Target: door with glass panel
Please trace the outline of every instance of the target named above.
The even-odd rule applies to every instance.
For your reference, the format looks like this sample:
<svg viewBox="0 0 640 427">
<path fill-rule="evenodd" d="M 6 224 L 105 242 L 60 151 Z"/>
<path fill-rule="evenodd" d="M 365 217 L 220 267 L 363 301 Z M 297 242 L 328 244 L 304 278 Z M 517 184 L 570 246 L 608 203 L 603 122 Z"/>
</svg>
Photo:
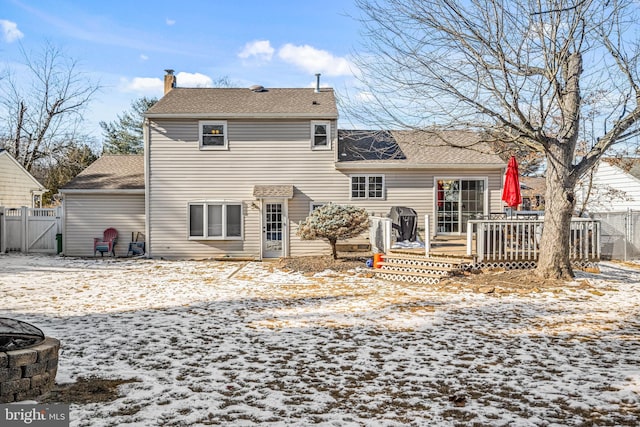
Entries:
<svg viewBox="0 0 640 427">
<path fill-rule="evenodd" d="M 284 205 L 281 201 L 265 201 L 263 204 L 263 217 L 262 221 L 263 231 L 263 252 L 262 254 L 263 258 L 276 258 L 284 255 L 284 249 L 285 229 L 284 222 L 285 218 Z"/>
<path fill-rule="evenodd" d="M 467 221 L 480 215 L 484 214 L 485 200 L 485 180 L 445 179 L 437 180 L 436 202 L 437 224 L 437 234 L 457 234 L 466 233 L 467 229 Z"/>
</svg>

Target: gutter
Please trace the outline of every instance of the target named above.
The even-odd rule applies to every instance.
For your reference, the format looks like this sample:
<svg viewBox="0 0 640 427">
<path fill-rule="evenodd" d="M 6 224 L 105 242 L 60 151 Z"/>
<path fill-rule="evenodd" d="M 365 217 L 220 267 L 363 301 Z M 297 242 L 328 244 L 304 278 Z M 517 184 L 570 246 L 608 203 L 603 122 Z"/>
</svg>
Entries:
<svg viewBox="0 0 640 427">
<path fill-rule="evenodd" d="M 58 193 L 63 194 L 106 194 L 144 194 L 146 189 L 60 189 Z"/>
<path fill-rule="evenodd" d="M 383 162 L 379 163 L 363 163 L 337 162 L 334 165 L 336 170 L 353 170 L 357 169 L 368 170 L 429 170 L 433 169 L 480 170 L 492 170 L 499 169 L 504 170 L 505 166 L 503 163 L 489 164 L 463 164 L 441 163 L 426 164 L 416 163 L 408 163 L 404 164 L 392 163 L 387 163 Z"/>
<path fill-rule="evenodd" d="M 144 118 L 151 119 L 223 119 L 289 119 L 293 118 L 310 119 L 338 120 L 338 115 L 334 113 L 250 113 L 147 113 Z"/>
</svg>

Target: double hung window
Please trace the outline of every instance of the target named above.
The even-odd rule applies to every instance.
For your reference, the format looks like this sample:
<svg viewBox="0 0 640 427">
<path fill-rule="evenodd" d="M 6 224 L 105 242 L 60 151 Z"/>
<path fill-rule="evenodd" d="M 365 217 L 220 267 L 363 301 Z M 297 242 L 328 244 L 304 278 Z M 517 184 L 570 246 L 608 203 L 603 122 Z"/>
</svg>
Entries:
<svg viewBox="0 0 640 427">
<path fill-rule="evenodd" d="M 326 121 L 311 121 L 311 150 L 331 150 L 331 135 L 330 122 Z"/>
<path fill-rule="evenodd" d="M 200 149 L 212 149 L 225 150 L 228 148 L 227 127 L 226 121 L 199 121 L 199 133 Z"/>
</svg>

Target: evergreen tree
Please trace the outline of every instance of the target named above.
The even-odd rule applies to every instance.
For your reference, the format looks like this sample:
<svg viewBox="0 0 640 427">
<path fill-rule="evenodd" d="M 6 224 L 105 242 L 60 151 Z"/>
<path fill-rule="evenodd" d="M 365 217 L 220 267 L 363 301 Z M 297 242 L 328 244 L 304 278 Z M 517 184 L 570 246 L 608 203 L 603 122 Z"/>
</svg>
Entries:
<svg viewBox="0 0 640 427">
<path fill-rule="evenodd" d="M 296 234 L 304 240 L 312 240 L 324 238 L 328 240 L 331 246 L 333 259 L 337 259 L 337 252 L 336 245 L 338 240 L 356 237 L 369 229 L 369 216 L 365 209 L 349 205 L 342 205 L 329 203 L 313 211 L 300 225 Z"/>
<path fill-rule="evenodd" d="M 118 116 L 118 120 L 107 123 L 101 120 L 100 125 L 104 133 L 103 152 L 109 154 L 141 154 L 144 148 L 143 131 L 144 113 L 159 100 L 156 98 L 141 97 L 133 101 L 129 110 Z"/>
</svg>

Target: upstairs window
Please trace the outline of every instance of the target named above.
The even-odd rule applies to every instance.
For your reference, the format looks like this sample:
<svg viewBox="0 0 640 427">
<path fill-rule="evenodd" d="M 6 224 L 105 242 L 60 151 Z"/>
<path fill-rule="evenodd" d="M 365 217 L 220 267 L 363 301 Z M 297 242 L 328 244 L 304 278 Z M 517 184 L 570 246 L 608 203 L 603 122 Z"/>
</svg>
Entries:
<svg viewBox="0 0 640 427">
<path fill-rule="evenodd" d="M 227 129 L 227 125 L 226 121 L 199 121 L 199 131 L 200 149 L 213 149 L 224 150 L 228 149 Z"/>
<path fill-rule="evenodd" d="M 331 150 L 331 137 L 330 122 L 326 121 L 311 121 L 311 150 Z"/>
<path fill-rule="evenodd" d="M 351 175 L 351 199 L 384 199 L 384 175 Z"/>
</svg>

